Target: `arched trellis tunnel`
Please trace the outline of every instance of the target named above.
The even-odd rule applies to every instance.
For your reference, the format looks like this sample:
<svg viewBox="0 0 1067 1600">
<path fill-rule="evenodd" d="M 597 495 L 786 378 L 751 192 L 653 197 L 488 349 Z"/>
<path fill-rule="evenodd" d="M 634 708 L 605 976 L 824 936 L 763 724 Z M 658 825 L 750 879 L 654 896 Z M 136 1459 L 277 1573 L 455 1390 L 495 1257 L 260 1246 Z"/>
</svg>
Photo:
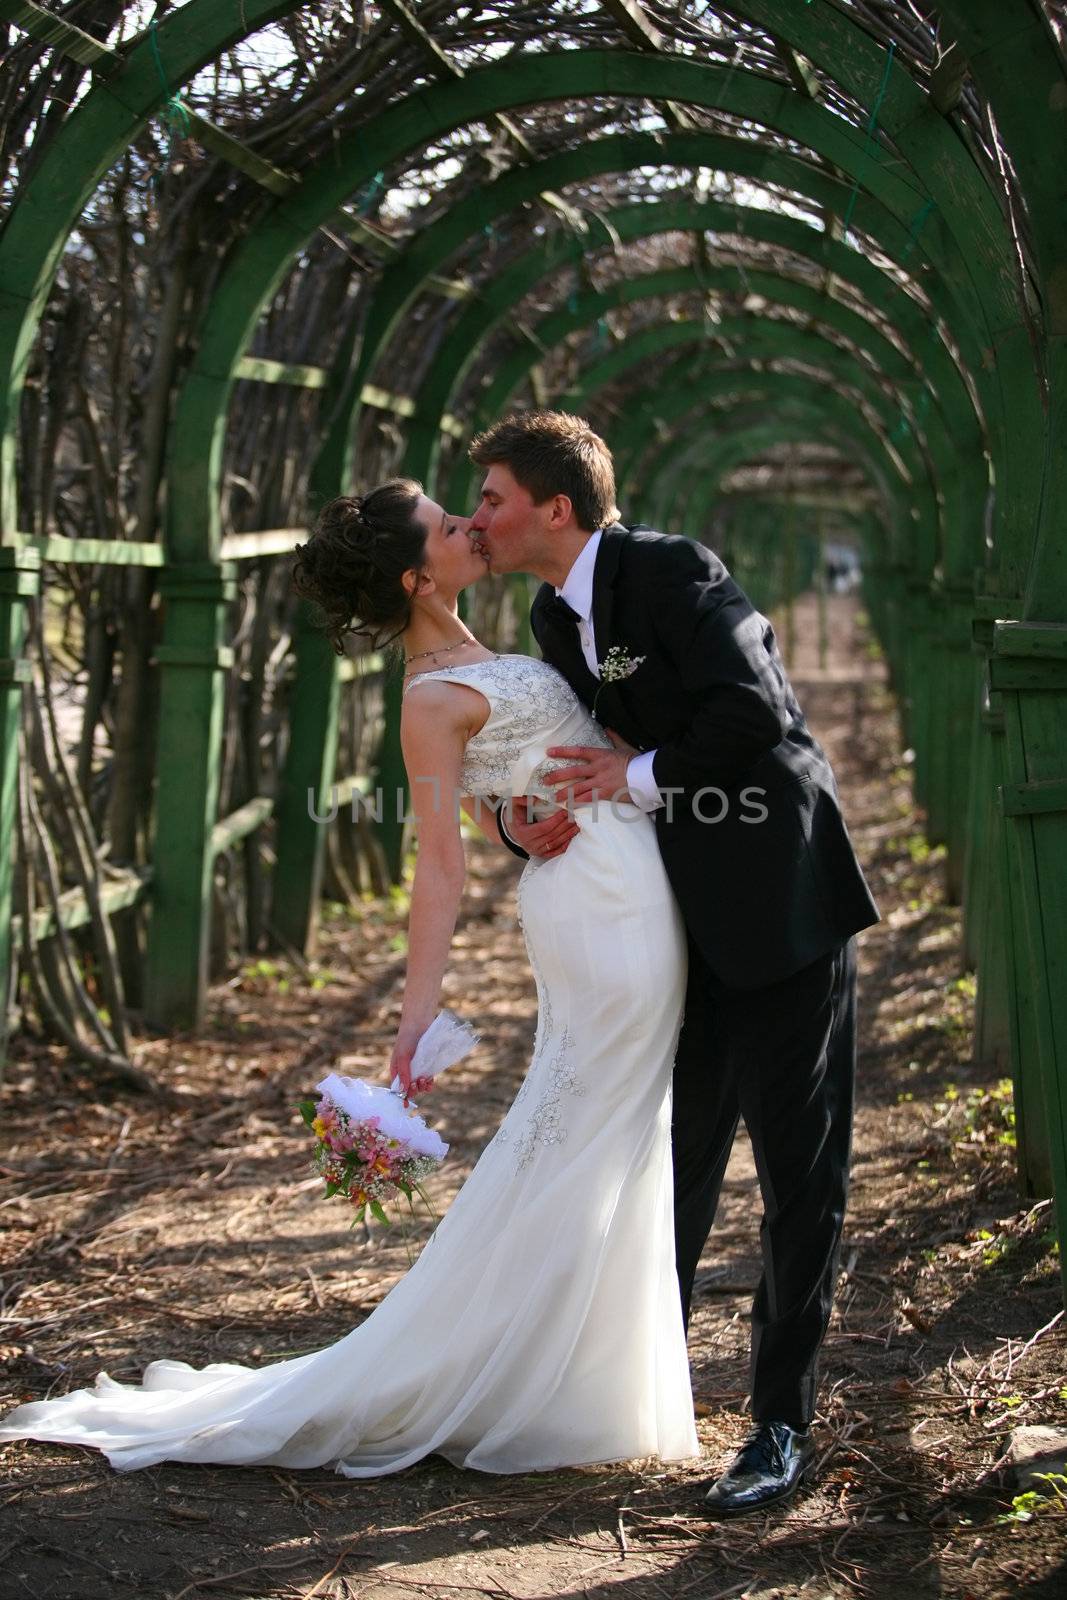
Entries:
<svg viewBox="0 0 1067 1600">
<path fill-rule="evenodd" d="M 1067 663 L 1067 162 L 1063 8 L 1049 0 L 998 0 L 877 8 L 845 0 L 751 0 L 650 12 L 635 0 L 541 6 L 541 28 L 508 45 L 506 3 L 494 29 L 475 12 L 381 0 L 322 66 L 339 98 L 314 120 L 299 111 L 269 139 L 250 126 L 218 127 L 196 112 L 198 75 L 304 8 L 258 0 L 232 6 L 192 0 L 147 27 L 135 8 L 101 6 L 88 31 L 27 0 L 0 0 L 0 14 L 40 64 L 64 63 L 71 106 L 10 191 L 0 246 L 0 608 L 5 682 L 0 803 L 0 958 L 10 967 L 19 723 L 28 664 L 25 609 L 52 563 L 154 572 L 165 602 L 151 868 L 71 907 L 70 925 L 149 901 L 145 1012 L 162 1027 L 198 1022 L 208 973 L 212 874 L 218 855 L 274 819 L 273 927 L 298 950 L 313 940 L 322 865 L 321 813 L 334 781 L 343 686 L 369 663 L 336 660 L 303 612 L 296 621 L 286 754 L 277 789 L 217 815 L 233 599 L 247 567 L 288 553 L 312 505 L 355 484 L 371 459 L 422 476 L 433 493 L 469 500 L 465 439 L 505 405 L 547 402 L 585 410 L 613 440 L 626 516 L 713 540 L 719 485 L 731 466 L 789 450 L 820 464 L 863 553 L 867 605 L 892 668 L 932 841 L 943 842 L 979 983 L 979 1053 L 1011 1061 L 1023 1129 L 1019 1166 L 1028 1193 L 1057 1192 L 1061 1238 L 1067 1223 Z M 41 485 L 24 460 L 55 277 L 86 246 L 81 221 L 110 172 L 146 165 L 146 133 L 163 114 L 193 157 L 164 174 L 171 195 L 208 233 L 207 265 L 189 240 L 161 297 L 154 336 L 164 378 L 138 520 L 102 538 L 67 537 L 34 511 Z M 242 404 L 253 394 L 258 408 L 305 406 L 314 461 L 286 495 L 273 494 L 287 524 L 231 531 L 222 518 Z M 271 343 L 278 308 L 324 238 L 343 255 L 343 308 L 322 361 L 299 360 Z M 774 496 L 729 530 L 738 574 L 768 570 Z M 388 681 L 374 783 L 397 785 L 397 684 Z M 383 199 L 423 172 L 422 198 L 383 225 Z M 381 831 L 395 871 L 401 828 L 387 817 Z M 801 559 L 774 580 L 786 589 L 807 576 Z"/>
</svg>

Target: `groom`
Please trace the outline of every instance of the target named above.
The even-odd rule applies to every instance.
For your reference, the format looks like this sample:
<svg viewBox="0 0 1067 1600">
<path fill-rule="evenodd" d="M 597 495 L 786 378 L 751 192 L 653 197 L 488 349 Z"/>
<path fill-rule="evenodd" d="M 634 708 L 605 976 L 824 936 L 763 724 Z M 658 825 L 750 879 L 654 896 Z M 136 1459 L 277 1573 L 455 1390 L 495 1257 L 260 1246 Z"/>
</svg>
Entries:
<svg viewBox="0 0 1067 1600">
<path fill-rule="evenodd" d="M 752 1309 L 751 1400 L 753 1426 L 742 1450 L 705 1497 L 716 1516 L 755 1512 L 792 1494 L 810 1467 L 818 1355 L 829 1319 L 847 1190 L 855 1058 L 855 933 L 879 919 L 851 846 L 827 758 L 808 730 L 784 671 L 772 630 L 708 547 L 618 523 L 611 451 L 580 417 L 536 410 L 507 417 L 473 440 L 469 455 L 486 474 L 471 531 L 495 573 L 532 572 L 544 580 L 531 609 L 531 625 L 544 659 L 560 671 L 608 730 L 613 746 L 549 749 L 565 763 L 551 775 L 561 804 L 627 798 L 653 815 L 663 861 L 688 928 L 689 980 L 673 1082 L 676 1260 L 686 1326 L 697 1265 L 709 1233 L 740 1115 L 751 1137 L 764 1208 L 760 1229 L 763 1269 Z M 519 801 L 500 823 L 517 855 L 555 856 L 567 848 L 579 824 L 565 809 L 537 820 L 532 802 Z"/>
</svg>

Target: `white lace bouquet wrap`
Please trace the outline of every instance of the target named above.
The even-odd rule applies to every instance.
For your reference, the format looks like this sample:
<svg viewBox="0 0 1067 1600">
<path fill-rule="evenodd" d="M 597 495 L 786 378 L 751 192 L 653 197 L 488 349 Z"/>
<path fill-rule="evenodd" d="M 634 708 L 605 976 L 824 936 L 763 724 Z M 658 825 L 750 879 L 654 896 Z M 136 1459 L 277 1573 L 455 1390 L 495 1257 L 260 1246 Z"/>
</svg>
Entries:
<svg viewBox="0 0 1067 1600">
<path fill-rule="evenodd" d="M 410 1205 L 416 1192 L 433 1211 L 421 1181 L 438 1167 L 450 1148 L 413 1108 L 405 1106 L 397 1077 L 390 1087 L 332 1072 L 316 1085 L 320 1099 L 300 1101 L 301 1116 L 318 1141 L 313 1164 L 326 1181 L 326 1197 L 341 1194 L 355 1209 L 354 1223 L 364 1219 L 367 1209 L 382 1223 L 389 1223 L 382 1205 L 403 1193 Z M 438 1015 L 419 1041 L 412 1062 L 412 1078 L 435 1076 L 467 1055 L 479 1041 L 474 1029 L 445 1010 Z"/>
</svg>

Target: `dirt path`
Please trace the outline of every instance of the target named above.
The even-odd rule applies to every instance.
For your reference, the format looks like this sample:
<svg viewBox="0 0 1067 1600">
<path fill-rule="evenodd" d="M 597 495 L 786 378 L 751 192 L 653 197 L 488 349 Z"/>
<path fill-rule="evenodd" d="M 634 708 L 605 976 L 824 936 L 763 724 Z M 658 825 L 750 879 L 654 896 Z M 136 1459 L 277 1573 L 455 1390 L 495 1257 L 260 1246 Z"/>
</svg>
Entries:
<svg viewBox="0 0 1067 1600">
<path fill-rule="evenodd" d="M 838 772 L 849 821 L 885 918 L 862 938 L 860 1100 L 842 1277 L 822 1373 L 818 1485 L 785 1513 L 720 1527 L 701 1516 L 701 1489 L 744 1433 L 748 1307 L 757 1269 L 754 1183 L 747 1147 L 739 1140 L 703 1272 L 689 1341 L 704 1461 L 682 1471 L 650 1463 L 504 1478 L 459 1472 L 436 1457 L 389 1479 L 353 1484 L 330 1473 L 164 1466 L 123 1477 L 93 1454 L 39 1445 L 12 1445 L 0 1457 L 0 1596 L 57 1600 L 268 1600 L 579 1596 L 617 1600 L 934 1595 L 980 1600 L 1067 1593 L 1063 1504 L 1019 1521 L 994 1459 L 1012 1425 L 1067 1419 L 1062 1322 L 1031 1342 L 1061 1309 L 1048 1206 L 1016 1197 L 1004 1086 L 968 1064 L 973 986 L 959 963 L 959 912 L 944 905 L 938 856 L 926 850 L 912 805 L 890 695 L 852 599 L 831 601 L 828 669 L 818 671 L 810 645 L 793 666 L 799 695 Z M 24 1042 L 4 1095 L 9 1142 L 0 1167 L 0 1404 L 86 1383 L 101 1366 L 129 1381 L 154 1357 L 250 1361 L 317 1348 L 345 1332 L 382 1298 L 427 1234 L 361 1236 L 306 1176 L 307 1141 L 292 1106 L 340 1052 L 355 1070 L 379 1074 L 396 1015 L 403 958 L 403 896 L 330 919 L 309 973 L 266 960 L 212 990 L 209 1025 L 200 1039 L 155 1041 L 150 1059 L 183 1097 L 179 1110 L 161 1113 L 131 1098 L 106 1106 L 54 1048 Z M 477 1025 L 484 1043 L 433 1095 L 434 1120 L 454 1145 L 435 1192 L 445 1206 L 518 1088 L 535 1029 L 533 991 L 514 914 L 512 859 L 473 845 L 470 888 L 445 999 Z M 811 640 L 815 616 L 802 605 L 797 636 Z"/>
</svg>

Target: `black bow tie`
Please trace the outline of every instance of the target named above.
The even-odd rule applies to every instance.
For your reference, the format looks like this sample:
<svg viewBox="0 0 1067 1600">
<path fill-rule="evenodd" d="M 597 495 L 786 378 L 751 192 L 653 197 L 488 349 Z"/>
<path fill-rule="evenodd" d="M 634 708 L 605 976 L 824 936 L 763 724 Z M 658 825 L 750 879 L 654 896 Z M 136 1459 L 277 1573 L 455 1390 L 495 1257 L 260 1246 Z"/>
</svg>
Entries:
<svg viewBox="0 0 1067 1600">
<path fill-rule="evenodd" d="M 580 621 L 579 614 L 559 595 L 555 595 L 546 602 L 543 609 L 544 616 L 564 626 L 573 625 Z"/>
</svg>

